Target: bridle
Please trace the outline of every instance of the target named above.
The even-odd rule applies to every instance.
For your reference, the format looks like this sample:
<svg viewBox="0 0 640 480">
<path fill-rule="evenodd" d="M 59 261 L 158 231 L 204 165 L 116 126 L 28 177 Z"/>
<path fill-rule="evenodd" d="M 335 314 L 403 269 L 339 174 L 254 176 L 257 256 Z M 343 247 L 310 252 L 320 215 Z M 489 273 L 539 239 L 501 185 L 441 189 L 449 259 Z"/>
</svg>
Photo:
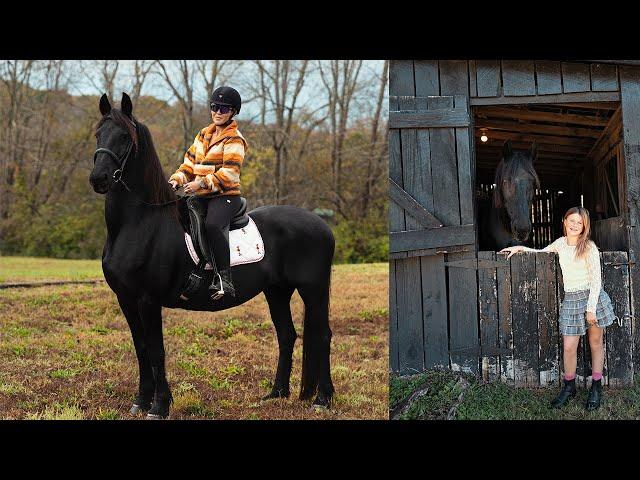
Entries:
<svg viewBox="0 0 640 480">
<path fill-rule="evenodd" d="M 122 177 L 127 162 L 129 158 L 134 145 L 133 139 L 126 150 L 122 157 L 118 156 L 115 152 L 107 148 L 99 148 L 94 151 L 93 160 L 95 166 L 98 153 L 105 153 L 111 157 L 114 161 L 118 168 L 114 171 L 112 176 L 114 183 L 108 186 L 109 190 L 113 184 L 121 183 L 125 188 L 129 192 L 135 196 L 135 194 L 128 186 Z M 163 206 L 178 202 L 179 198 L 162 203 L 150 203 L 140 199 L 136 198 L 137 201 L 149 206 Z M 136 123 L 131 122 L 136 129 L 136 135 L 138 127 Z M 135 155 L 137 155 L 137 147 L 136 149 Z"/>
</svg>

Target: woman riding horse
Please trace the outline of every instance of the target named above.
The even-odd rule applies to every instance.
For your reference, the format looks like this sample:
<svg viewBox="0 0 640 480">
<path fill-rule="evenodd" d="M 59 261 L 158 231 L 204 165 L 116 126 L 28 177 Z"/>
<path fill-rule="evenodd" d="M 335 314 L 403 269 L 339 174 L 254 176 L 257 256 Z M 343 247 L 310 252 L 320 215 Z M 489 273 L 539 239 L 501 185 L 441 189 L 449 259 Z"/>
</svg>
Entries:
<svg viewBox="0 0 640 480">
<path fill-rule="evenodd" d="M 183 162 L 169 180 L 175 190 L 184 184 L 184 193 L 196 195 L 206 213 L 205 226 L 209 248 L 204 253 L 211 265 L 216 265 L 219 275 L 215 275 L 209 289 L 212 299 L 216 300 L 227 294 L 236 297 L 230 270 L 230 256 L 228 234 L 230 221 L 241 206 L 240 191 L 240 171 L 247 148 L 247 142 L 241 134 L 233 117 L 239 113 L 241 108 L 241 96 L 234 88 L 224 86 L 216 89 L 212 92 L 210 103 L 212 123 L 200 131 L 185 154 Z"/>
</svg>

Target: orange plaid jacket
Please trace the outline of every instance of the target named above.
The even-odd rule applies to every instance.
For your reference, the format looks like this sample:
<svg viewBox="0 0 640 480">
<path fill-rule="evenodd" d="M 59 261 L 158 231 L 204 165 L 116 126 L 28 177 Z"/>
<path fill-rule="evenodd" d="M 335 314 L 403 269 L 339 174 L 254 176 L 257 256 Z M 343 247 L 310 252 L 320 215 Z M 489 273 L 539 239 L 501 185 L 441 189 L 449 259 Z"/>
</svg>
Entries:
<svg viewBox="0 0 640 480">
<path fill-rule="evenodd" d="M 208 195 L 212 193 L 222 195 L 240 195 L 240 172 L 245 154 L 248 149 L 247 142 L 237 128 L 237 123 L 234 119 L 219 135 L 215 137 L 216 127 L 213 123 L 201 130 L 196 136 L 193 143 L 186 152 L 182 163 L 177 170 L 168 180 L 175 180 L 180 185 L 196 180 L 197 182 L 203 178 L 208 188 L 200 188 L 193 193 L 197 195 Z"/>
</svg>

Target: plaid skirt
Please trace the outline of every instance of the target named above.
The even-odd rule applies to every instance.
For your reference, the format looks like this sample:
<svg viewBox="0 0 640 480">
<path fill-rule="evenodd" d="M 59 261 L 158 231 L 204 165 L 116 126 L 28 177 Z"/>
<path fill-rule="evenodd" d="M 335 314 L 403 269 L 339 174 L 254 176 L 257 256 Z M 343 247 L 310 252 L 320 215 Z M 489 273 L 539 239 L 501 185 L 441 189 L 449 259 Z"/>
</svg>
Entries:
<svg viewBox="0 0 640 480">
<path fill-rule="evenodd" d="M 586 310 L 590 289 L 573 292 L 565 292 L 564 300 L 562 300 L 559 317 L 560 335 L 576 335 L 580 336 L 585 334 L 587 330 L 586 314 Z M 601 288 L 596 308 L 596 318 L 598 326 L 602 328 L 611 325 L 616 317 L 611 300 L 603 288 Z"/>
</svg>

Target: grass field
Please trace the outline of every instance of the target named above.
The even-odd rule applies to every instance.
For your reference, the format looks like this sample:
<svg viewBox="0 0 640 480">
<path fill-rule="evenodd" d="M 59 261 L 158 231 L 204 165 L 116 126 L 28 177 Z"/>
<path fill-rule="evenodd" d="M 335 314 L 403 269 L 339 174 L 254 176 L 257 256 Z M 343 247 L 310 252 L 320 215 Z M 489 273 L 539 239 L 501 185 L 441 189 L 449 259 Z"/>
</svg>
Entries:
<svg viewBox="0 0 640 480">
<path fill-rule="evenodd" d="M 332 372 L 336 393 L 332 410 L 317 412 L 310 408 L 310 402 L 298 401 L 302 346 L 302 337 L 295 343 L 291 398 L 261 402 L 259 398 L 268 393 L 274 376 L 278 352 L 276 337 L 263 294 L 234 309 L 214 313 L 163 309 L 168 378 L 174 393 L 171 419 L 388 419 L 388 264 L 335 265 L 332 281 L 331 313 L 332 343 Z M 129 419 L 128 411 L 137 390 L 137 362 L 127 323 L 118 306 L 114 295 L 106 284 L 0 289 L 0 419 Z M 62 279 L 75 280 L 102 277 L 99 261 L 73 261 L 0 257 L 1 282 Z M 302 335 L 302 301 L 296 292 L 291 306 L 296 329 Z"/>
<path fill-rule="evenodd" d="M 558 410 L 549 408 L 549 404 L 559 391 L 559 387 L 534 389 L 516 388 L 500 382 L 490 383 L 479 382 L 475 377 L 449 371 L 440 371 L 430 370 L 423 374 L 404 377 L 392 376 L 390 388 L 390 410 L 394 409 L 413 392 L 428 387 L 425 393 L 412 402 L 401 419 L 435 419 L 440 420 L 450 418 L 464 420 L 563 420 L 578 419 L 617 420 L 640 419 L 640 382 L 629 388 L 612 390 L 604 387 L 604 400 L 599 410 L 588 412 L 583 408 L 589 391 L 583 388 L 578 388 L 578 395 L 563 408 Z"/>
</svg>

